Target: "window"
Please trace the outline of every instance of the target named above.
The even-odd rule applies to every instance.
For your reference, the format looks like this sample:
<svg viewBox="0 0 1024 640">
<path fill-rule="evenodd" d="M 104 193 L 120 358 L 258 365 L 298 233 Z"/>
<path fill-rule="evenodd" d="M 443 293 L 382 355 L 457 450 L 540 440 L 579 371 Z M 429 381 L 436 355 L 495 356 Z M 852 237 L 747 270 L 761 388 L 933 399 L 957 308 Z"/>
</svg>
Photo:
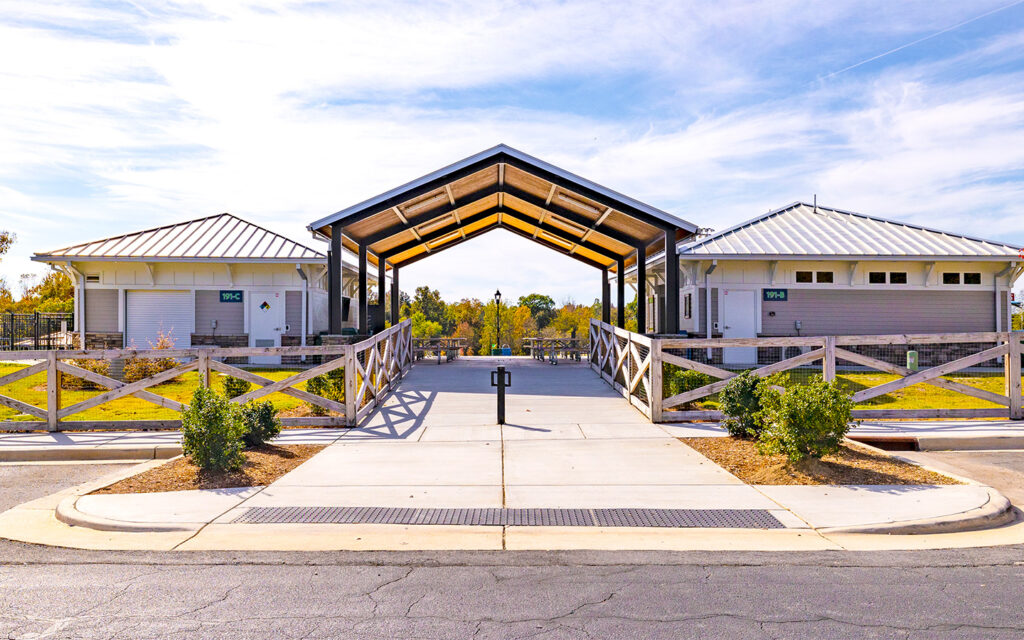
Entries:
<svg viewBox="0 0 1024 640">
<path fill-rule="evenodd" d="M 815 272 L 809 271 L 795 271 L 795 283 L 833 283 L 834 279 L 833 272 L 827 271 L 819 271 Z"/>
<path fill-rule="evenodd" d="M 908 280 L 907 273 L 905 272 L 889 272 L 889 284 L 907 284 Z"/>
<path fill-rule="evenodd" d="M 943 274 L 943 285 L 959 285 L 961 281 L 960 273 L 951 273 L 947 272 Z"/>
<path fill-rule="evenodd" d="M 869 284 L 886 284 L 886 272 L 869 272 L 868 276 L 868 280 Z"/>
<path fill-rule="evenodd" d="M 963 283 L 966 285 L 981 285 L 981 273 L 963 273 Z"/>
<path fill-rule="evenodd" d="M 684 305 L 684 310 L 683 312 L 684 318 L 688 319 L 692 318 L 692 294 L 688 293 L 684 295 L 683 307 Z"/>
</svg>

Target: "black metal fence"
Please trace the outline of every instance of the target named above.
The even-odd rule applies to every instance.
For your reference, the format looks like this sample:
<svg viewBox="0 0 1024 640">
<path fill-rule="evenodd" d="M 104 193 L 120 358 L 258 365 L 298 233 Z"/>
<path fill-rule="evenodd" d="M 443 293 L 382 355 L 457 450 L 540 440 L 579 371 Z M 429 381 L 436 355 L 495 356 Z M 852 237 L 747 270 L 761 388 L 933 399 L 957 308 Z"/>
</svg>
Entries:
<svg viewBox="0 0 1024 640">
<path fill-rule="evenodd" d="M 29 350 L 69 348 L 72 344 L 73 313 L 19 313 L 7 312 L 0 314 L 0 350 Z"/>
</svg>

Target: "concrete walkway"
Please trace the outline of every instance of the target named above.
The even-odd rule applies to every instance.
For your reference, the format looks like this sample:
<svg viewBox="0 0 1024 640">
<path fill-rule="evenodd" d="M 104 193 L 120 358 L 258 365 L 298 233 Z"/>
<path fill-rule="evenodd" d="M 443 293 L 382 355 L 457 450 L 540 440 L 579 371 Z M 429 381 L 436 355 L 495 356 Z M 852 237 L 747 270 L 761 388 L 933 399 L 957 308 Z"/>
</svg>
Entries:
<svg viewBox="0 0 1024 640">
<path fill-rule="evenodd" d="M 462 549 L 663 548 L 823 549 L 865 544 L 837 529 L 878 528 L 910 521 L 938 522 L 975 517 L 998 508 L 1003 497 L 978 484 L 937 487 L 766 487 L 747 485 L 676 439 L 680 436 L 722 436 L 716 425 L 653 425 L 584 365 L 550 365 L 527 359 L 485 359 L 416 365 L 388 401 L 360 429 L 286 432 L 285 439 L 320 438 L 331 443 L 324 451 L 267 487 L 242 490 L 190 491 L 158 494 L 84 496 L 97 487 L 82 487 L 17 508 L 0 516 L 0 535 L 29 541 L 76 546 L 188 549 Z M 468 509 L 613 509 L 755 510 L 773 516 L 782 529 L 698 529 L 618 527 L 490 526 L 362 524 L 270 523 L 242 524 L 235 521 L 252 508 L 286 509 L 349 507 Z M 506 425 L 494 425 L 495 398 L 488 372 L 501 361 L 512 369 Z M 928 536 L 887 536 L 887 545 L 927 546 Z M 1023 539 L 1018 527 L 979 544 Z M 939 544 L 955 546 L 972 543 L 945 533 Z M 103 444 L 83 433 L 69 439 L 96 447 Z"/>
</svg>

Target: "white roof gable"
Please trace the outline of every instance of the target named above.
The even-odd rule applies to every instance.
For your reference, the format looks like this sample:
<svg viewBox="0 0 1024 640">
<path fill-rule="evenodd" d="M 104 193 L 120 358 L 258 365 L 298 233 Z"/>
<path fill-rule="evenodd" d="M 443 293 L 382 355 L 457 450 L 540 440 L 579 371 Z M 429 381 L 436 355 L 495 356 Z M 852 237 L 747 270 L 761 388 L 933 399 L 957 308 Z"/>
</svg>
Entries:
<svg viewBox="0 0 1024 640">
<path fill-rule="evenodd" d="M 979 239 L 851 212 L 800 203 L 795 203 L 679 248 L 680 257 L 734 257 L 747 256 L 784 257 L 812 256 L 859 257 L 1020 259 L 1020 248 L 1003 243 Z"/>
<path fill-rule="evenodd" d="M 34 255 L 34 260 L 71 259 L 149 261 L 301 262 L 320 262 L 326 259 L 325 255 L 271 231 L 227 213 L 80 244 Z"/>
</svg>

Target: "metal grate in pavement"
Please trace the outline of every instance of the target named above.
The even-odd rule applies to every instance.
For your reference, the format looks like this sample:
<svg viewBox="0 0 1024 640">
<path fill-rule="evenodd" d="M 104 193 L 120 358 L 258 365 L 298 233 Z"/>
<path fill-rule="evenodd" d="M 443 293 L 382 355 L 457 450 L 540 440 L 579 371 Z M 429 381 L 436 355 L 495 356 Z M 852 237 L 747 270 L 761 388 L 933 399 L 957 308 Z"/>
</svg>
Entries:
<svg viewBox="0 0 1024 640">
<path fill-rule="evenodd" d="M 768 510 L 752 509 L 640 509 L 618 508 L 572 509 L 538 508 L 530 509 L 470 508 L 328 507 L 250 507 L 236 518 L 233 523 L 259 524 L 294 523 L 436 525 L 497 526 L 567 526 L 703 528 L 740 528 L 773 529 L 784 527 Z"/>
</svg>

